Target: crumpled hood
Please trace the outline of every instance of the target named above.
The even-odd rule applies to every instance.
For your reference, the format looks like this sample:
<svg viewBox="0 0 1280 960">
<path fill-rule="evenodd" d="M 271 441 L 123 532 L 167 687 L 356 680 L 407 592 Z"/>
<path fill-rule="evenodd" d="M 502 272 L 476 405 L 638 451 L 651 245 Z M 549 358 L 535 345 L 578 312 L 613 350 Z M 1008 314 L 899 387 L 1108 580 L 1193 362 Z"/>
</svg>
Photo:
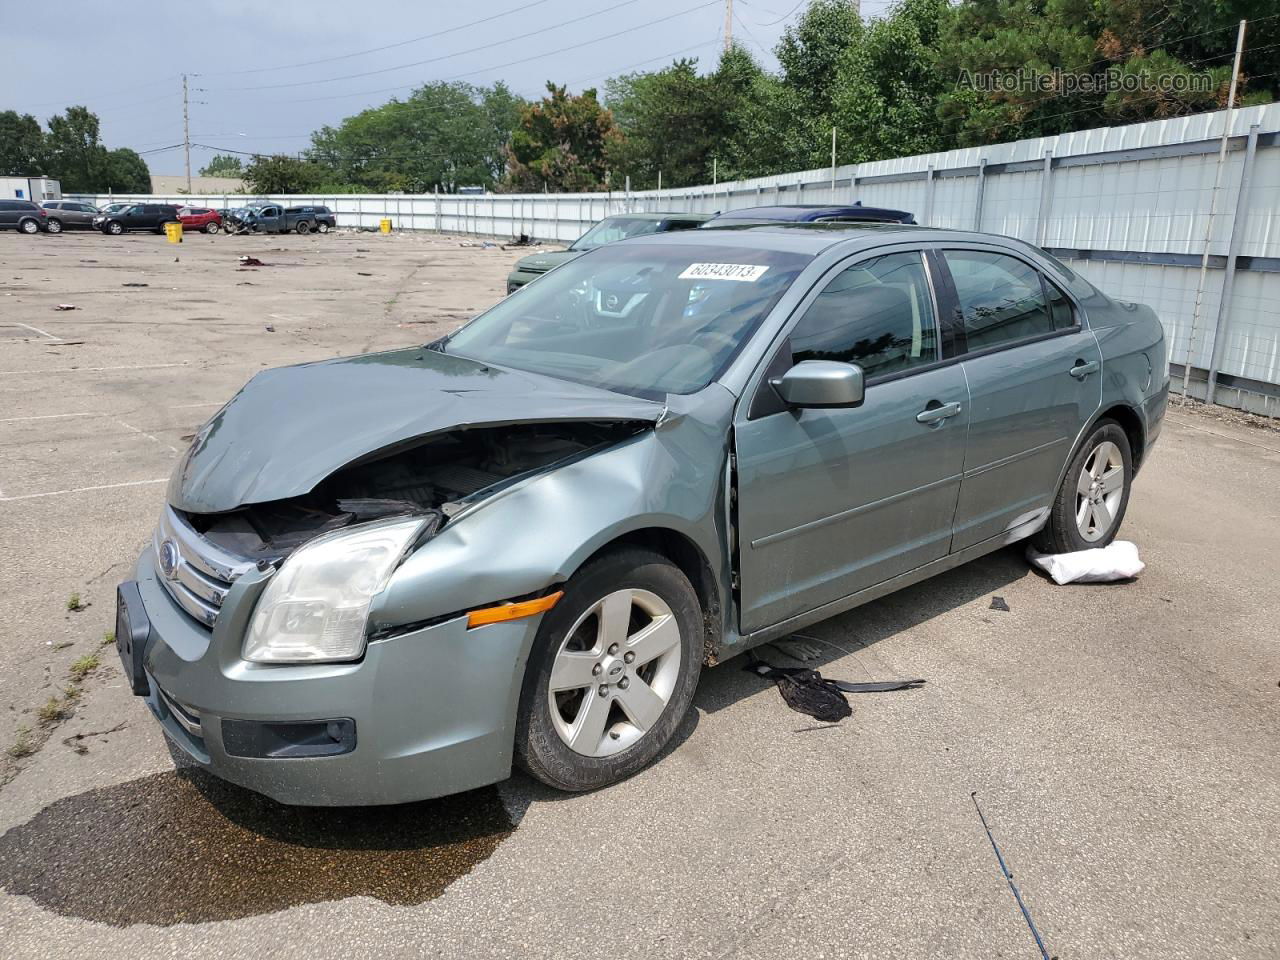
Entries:
<svg viewBox="0 0 1280 960">
<path fill-rule="evenodd" d="M 519 272 L 542 273 L 582 255 L 583 251 L 564 250 L 562 251 L 548 251 L 527 255 L 516 262 L 514 269 Z"/>
<path fill-rule="evenodd" d="M 462 428 L 537 422 L 659 420 L 664 405 L 554 378 L 500 368 L 421 347 L 266 370 L 254 377 L 198 433 L 169 481 L 168 500 L 177 509 L 197 513 L 219 513 L 245 505 L 304 495 L 337 469 L 371 454 L 431 434 Z"/>
</svg>

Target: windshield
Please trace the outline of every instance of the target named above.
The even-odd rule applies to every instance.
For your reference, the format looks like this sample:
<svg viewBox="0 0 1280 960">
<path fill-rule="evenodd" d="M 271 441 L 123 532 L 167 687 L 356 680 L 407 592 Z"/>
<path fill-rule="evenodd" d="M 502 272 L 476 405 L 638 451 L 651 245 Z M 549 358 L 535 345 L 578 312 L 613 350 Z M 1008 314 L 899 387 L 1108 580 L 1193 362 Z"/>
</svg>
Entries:
<svg viewBox="0 0 1280 960">
<path fill-rule="evenodd" d="M 514 293 L 445 340 L 439 349 L 475 359 L 652 399 L 698 391 L 717 377 L 811 258 L 807 255 L 755 249 L 690 245 L 621 245 L 602 248 L 564 265 Z"/>
<path fill-rule="evenodd" d="M 607 218 L 601 221 L 571 245 L 569 249 L 577 251 L 588 250 L 624 239 L 658 232 L 662 221 L 655 219 L 619 216 Z"/>
</svg>

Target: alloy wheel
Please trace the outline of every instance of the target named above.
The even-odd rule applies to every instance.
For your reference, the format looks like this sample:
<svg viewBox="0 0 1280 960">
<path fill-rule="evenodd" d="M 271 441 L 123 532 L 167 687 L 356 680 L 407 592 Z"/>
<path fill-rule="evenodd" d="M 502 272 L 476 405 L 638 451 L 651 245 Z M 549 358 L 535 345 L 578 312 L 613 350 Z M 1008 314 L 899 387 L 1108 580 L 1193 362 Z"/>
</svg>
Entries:
<svg viewBox="0 0 1280 960">
<path fill-rule="evenodd" d="M 47 220 L 46 228 L 49 233 L 54 234 L 60 234 L 64 228 L 62 224 L 59 220 L 53 219 Z"/>
<path fill-rule="evenodd" d="M 658 722 L 674 692 L 681 665 L 682 647 L 679 623 L 666 601 L 648 590 L 627 588 L 609 593 L 581 615 L 568 632 L 553 661 L 548 691 L 553 724 L 562 741 L 574 752 L 591 757 L 606 757 L 634 745 Z"/>
<path fill-rule="evenodd" d="M 1075 516 L 1078 531 L 1084 540 L 1091 543 L 1102 539 L 1112 528 L 1124 494 L 1125 474 L 1124 459 L 1118 446 L 1110 441 L 1102 441 L 1086 458 L 1077 483 Z"/>
</svg>

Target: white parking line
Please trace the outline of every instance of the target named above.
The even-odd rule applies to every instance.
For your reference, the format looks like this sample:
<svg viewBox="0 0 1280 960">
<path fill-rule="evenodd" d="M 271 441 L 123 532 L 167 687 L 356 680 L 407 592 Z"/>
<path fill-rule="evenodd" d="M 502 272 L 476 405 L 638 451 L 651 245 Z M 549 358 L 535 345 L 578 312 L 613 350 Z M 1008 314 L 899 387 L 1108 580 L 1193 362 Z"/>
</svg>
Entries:
<svg viewBox="0 0 1280 960">
<path fill-rule="evenodd" d="M 179 405 L 172 405 L 169 409 L 185 409 L 212 406 L 219 406 L 223 405 L 224 401 L 215 401 L 213 402 L 207 402 L 191 403 Z"/>
<path fill-rule="evenodd" d="M 41 329 L 28 324 L 16 321 L 7 321 L 14 325 L 25 328 L 46 338 L 52 341 L 61 342 L 61 338 L 51 334 Z"/>
<path fill-rule="evenodd" d="M 107 416 L 107 414 L 96 412 L 85 412 L 81 413 L 74 413 L 50 415 L 38 415 L 4 418 L 0 418 L 0 423 L 34 421 L 39 420 L 73 418 L 86 418 Z"/>
<path fill-rule="evenodd" d="M 0 376 L 40 375 L 51 373 L 80 372 L 100 372 L 126 370 L 137 370 L 171 368 L 186 366 L 186 362 L 180 363 L 87 367 L 73 367 L 51 368 L 32 370 L 10 370 L 0 371 Z"/>
<path fill-rule="evenodd" d="M 90 486 L 38 493 L 13 496 L 0 496 L 0 502 L 11 502 L 94 491 L 163 483 L 168 483 L 168 478 L 134 481 L 111 484 Z"/>
<path fill-rule="evenodd" d="M 180 453 L 177 449 L 165 441 L 118 418 L 112 418 L 119 424 L 127 429 L 143 436 L 158 444 L 167 448 L 175 454 Z"/>
</svg>

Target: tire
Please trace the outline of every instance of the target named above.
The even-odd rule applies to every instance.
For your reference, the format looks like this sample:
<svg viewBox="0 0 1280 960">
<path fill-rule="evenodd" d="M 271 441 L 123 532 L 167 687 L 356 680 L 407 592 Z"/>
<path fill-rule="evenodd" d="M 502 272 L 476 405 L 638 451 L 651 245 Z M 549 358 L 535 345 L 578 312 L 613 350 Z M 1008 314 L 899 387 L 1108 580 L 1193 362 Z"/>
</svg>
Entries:
<svg viewBox="0 0 1280 960">
<path fill-rule="evenodd" d="M 214 222 L 209 222 L 204 225 L 203 230 L 204 233 L 211 235 L 218 234 L 220 227 L 219 223 Z"/>
<path fill-rule="evenodd" d="M 46 231 L 51 234 L 61 234 L 63 231 L 63 225 L 60 219 L 54 218 L 48 218 L 46 221 Z"/>
<path fill-rule="evenodd" d="M 39 232 L 40 228 L 38 221 L 33 218 L 25 218 L 18 222 L 18 230 L 24 234 L 33 235 Z"/>
<path fill-rule="evenodd" d="M 1094 426 L 1071 460 L 1045 526 L 1033 539 L 1032 544 L 1041 552 L 1055 554 L 1104 547 L 1113 541 L 1123 521 L 1129 499 L 1133 474 L 1132 452 L 1127 434 L 1117 422 L 1105 418 Z"/>
<path fill-rule="evenodd" d="M 299 235 L 307 235 L 310 231 L 310 225 L 305 221 L 300 221 L 295 224 L 295 232 Z"/>
<path fill-rule="evenodd" d="M 322 234 L 326 234 L 330 231 L 330 227 L 328 223 L 322 221 L 317 224 L 316 228 L 317 232 Z"/>
<path fill-rule="evenodd" d="M 520 698 L 515 743 L 516 762 L 533 777 L 554 788 L 571 792 L 594 790 L 623 780 L 647 766 L 669 741 L 690 708 L 699 677 L 703 653 L 704 620 L 695 591 L 682 571 L 662 556 L 646 549 L 628 548 L 595 559 L 570 579 L 558 604 L 544 616 L 533 645 Z M 599 615 L 607 600 L 616 615 L 625 603 L 627 621 L 614 620 L 616 631 L 600 628 L 609 618 Z M 552 693 L 553 674 L 562 688 Z"/>
<path fill-rule="evenodd" d="M 120 235 L 124 233 L 124 229 L 121 223 L 114 221 L 108 221 L 103 228 L 104 232 L 114 236 Z"/>
</svg>

